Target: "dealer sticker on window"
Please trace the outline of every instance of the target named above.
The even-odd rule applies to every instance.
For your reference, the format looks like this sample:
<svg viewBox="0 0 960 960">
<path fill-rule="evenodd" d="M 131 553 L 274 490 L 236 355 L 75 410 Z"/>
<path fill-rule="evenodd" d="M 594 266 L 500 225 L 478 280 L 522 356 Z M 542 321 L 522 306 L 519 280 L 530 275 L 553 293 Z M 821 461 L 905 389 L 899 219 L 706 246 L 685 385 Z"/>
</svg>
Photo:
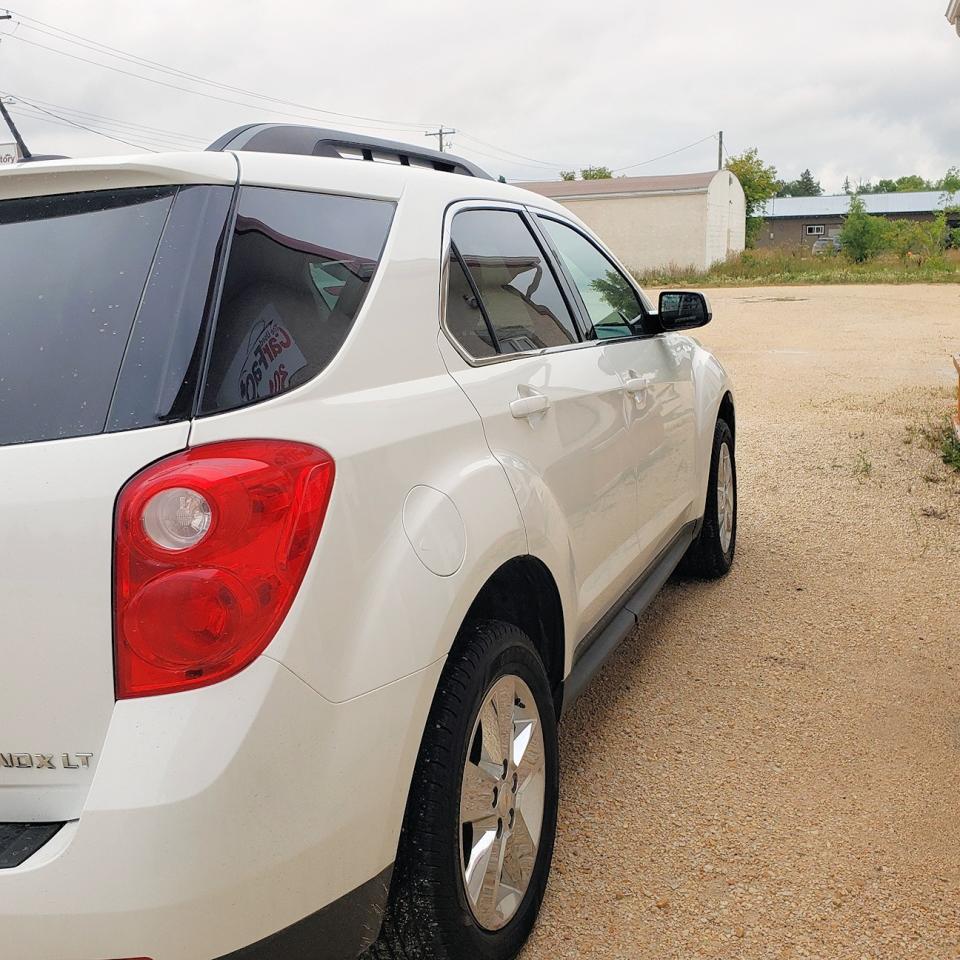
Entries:
<svg viewBox="0 0 960 960">
<path fill-rule="evenodd" d="M 242 403 L 248 403 L 281 393 L 289 388 L 291 378 L 300 370 L 307 365 L 307 361 L 273 305 L 267 305 L 260 315 L 260 322 L 251 331 L 246 350 L 234 359 L 232 375 L 225 379 L 225 386 L 234 383 Z"/>
</svg>

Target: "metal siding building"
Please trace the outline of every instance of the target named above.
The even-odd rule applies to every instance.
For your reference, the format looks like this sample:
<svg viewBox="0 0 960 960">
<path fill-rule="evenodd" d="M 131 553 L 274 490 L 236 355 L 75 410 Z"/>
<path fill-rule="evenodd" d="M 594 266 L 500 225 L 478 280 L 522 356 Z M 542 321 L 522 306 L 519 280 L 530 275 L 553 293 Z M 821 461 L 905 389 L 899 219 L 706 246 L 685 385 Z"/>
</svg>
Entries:
<svg viewBox="0 0 960 960">
<path fill-rule="evenodd" d="M 653 177 L 625 177 L 600 180 L 520 183 L 516 185 L 559 201 L 592 228 L 627 267 L 638 270 L 656 269 L 672 264 L 704 269 L 734 253 L 743 251 L 745 243 L 745 200 L 742 188 L 736 177 L 726 170 L 702 173 Z"/>
<path fill-rule="evenodd" d="M 850 196 L 845 194 L 816 197 L 795 197 L 775 198 L 767 202 L 760 215 L 765 219 L 756 243 L 760 247 L 779 247 L 811 244 L 820 237 L 838 236 L 850 206 Z M 960 194 L 948 195 L 941 191 L 919 191 L 879 194 L 865 194 L 861 195 L 867 213 L 893 219 L 932 220 L 940 211 L 960 204 Z"/>
</svg>

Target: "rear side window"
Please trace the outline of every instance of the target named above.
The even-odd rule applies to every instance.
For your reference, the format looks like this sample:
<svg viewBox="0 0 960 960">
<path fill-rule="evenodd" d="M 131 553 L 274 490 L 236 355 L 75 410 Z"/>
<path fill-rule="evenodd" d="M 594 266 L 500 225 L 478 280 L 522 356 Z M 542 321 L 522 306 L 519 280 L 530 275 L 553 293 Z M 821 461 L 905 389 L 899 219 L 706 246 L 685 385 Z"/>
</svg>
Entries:
<svg viewBox="0 0 960 960">
<path fill-rule="evenodd" d="M 200 412 L 209 414 L 241 407 L 297 387 L 318 374 L 339 351 L 360 309 L 380 259 L 395 209 L 390 202 L 259 187 L 246 187 L 241 190 L 237 217 L 211 350 Z"/>
<path fill-rule="evenodd" d="M 91 192 L 0 201 L 0 445 L 96 434 L 104 430 L 118 374 L 138 307 L 175 194 L 175 187 Z"/>
<path fill-rule="evenodd" d="M 480 305 L 497 353 L 516 353 L 566 345 L 577 341 L 576 329 L 569 309 L 546 257 L 520 214 L 512 210 L 465 210 L 454 217 L 452 229 L 452 239 L 456 255 L 469 273 L 479 295 Z M 450 313 L 450 303 L 459 306 L 454 288 L 459 276 L 451 265 L 447 320 L 448 327 L 472 356 L 485 356 L 476 352 L 476 338 L 465 342 L 450 321 L 457 316 Z M 471 325 L 482 341 L 482 331 L 474 318 Z"/>
</svg>

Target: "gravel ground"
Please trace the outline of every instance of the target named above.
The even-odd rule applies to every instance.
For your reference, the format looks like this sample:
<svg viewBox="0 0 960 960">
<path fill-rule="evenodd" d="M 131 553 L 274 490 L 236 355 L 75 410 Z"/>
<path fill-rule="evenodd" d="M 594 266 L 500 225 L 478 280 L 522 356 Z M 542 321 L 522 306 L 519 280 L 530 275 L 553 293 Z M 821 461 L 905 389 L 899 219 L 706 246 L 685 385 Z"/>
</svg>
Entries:
<svg viewBox="0 0 960 960">
<path fill-rule="evenodd" d="M 554 871 L 539 924 L 523 960 L 571 958 L 959 958 L 960 946 L 960 476 L 947 470 L 919 432 L 950 408 L 956 379 L 947 354 L 960 351 L 960 287 L 824 287 L 714 290 L 715 321 L 699 333 L 729 369 L 737 388 L 740 506 L 737 559 L 730 577 L 716 584 L 672 582 L 648 611 L 636 637 L 624 644 L 562 726 L 562 801 Z"/>
</svg>

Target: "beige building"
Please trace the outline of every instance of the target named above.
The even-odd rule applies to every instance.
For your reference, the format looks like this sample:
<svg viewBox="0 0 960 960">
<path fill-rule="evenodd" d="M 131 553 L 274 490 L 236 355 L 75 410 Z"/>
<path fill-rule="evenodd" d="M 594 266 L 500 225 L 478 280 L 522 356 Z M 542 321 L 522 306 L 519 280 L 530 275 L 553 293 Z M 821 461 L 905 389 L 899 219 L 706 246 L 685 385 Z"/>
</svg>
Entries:
<svg viewBox="0 0 960 960">
<path fill-rule="evenodd" d="M 734 253 L 743 251 L 745 243 L 745 197 L 738 179 L 726 170 L 702 173 L 651 177 L 622 177 L 602 180 L 519 183 L 520 186 L 560 202 L 593 229 L 627 267 L 641 271 L 672 265 L 704 269 Z"/>
</svg>

